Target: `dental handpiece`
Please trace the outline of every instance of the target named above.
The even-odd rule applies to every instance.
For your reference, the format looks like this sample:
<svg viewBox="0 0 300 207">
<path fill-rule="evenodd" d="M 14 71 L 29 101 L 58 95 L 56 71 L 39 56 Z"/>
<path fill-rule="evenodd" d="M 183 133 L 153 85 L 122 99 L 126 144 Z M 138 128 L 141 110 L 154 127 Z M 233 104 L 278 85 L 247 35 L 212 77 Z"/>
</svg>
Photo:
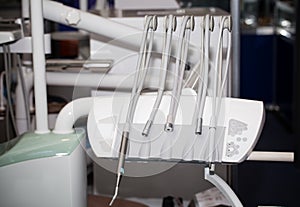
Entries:
<svg viewBox="0 0 300 207">
<path fill-rule="evenodd" d="M 109 202 L 109 206 L 113 206 L 112 205 L 118 194 L 120 184 L 122 177 L 123 176 L 125 172 L 124 167 L 125 163 L 125 159 L 127 152 L 128 144 L 129 132 L 123 132 L 122 135 L 120 148 L 119 153 L 119 160 L 117 170 L 117 179 L 115 187 L 115 191 L 112 199 L 110 203 Z"/>
<path fill-rule="evenodd" d="M 135 109 L 137 104 L 138 98 L 142 90 L 143 85 L 145 80 L 146 74 L 149 64 L 153 41 L 153 33 L 157 27 L 157 20 L 156 16 L 146 16 L 145 28 L 144 29 L 141 46 L 138 59 L 137 67 L 137 71 L 134 78 L 134 84 L 132 90 L 128 109 L 127 113 L 126 122 L 122 134 L 119 152 L 117 171 L 117 178 L 114 195 L 108 206 L 112 206 L 113 202 L 117 197 L 122 176 L 124 175 L 125 171 L 124 167 L 125 163 L 125 159 L 127 154 L 129 142 L 129 134 L 133 120 Z M 150 37 L 148 38 L 148 33 L 150 33 Z M 149 44 L 146 43 L 149 38 Z M 137 79 L 141 79 L 140 81 Z M 147 46 L 148 45 L 148 49 Z"/>
</svg>

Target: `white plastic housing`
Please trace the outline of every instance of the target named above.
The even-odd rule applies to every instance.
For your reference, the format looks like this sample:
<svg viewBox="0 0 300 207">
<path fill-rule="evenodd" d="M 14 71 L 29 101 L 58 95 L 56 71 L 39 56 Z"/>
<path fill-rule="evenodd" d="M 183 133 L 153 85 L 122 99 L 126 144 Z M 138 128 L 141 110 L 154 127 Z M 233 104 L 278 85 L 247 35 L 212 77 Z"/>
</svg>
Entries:
<svg viewBox="0 0 300 207">
<path fill-rule="evenodd" d="M 164 126 L 170 102 L 170 95 L 164 95 L 153 125 L 148 136 L 142 136 L 142 131 L 152 109 L 156 95 L 141 95 L 137 105 L 131 131 L 130 130 L 128 159 L 162 159 L 170 161 L 192 161 L 207 162 L 209 153 L 208 148 L 211 139 L 215 139 L 215 148 L 213 158 L 215 162 L 239 163 L 246 159 L 253 149 L 259 137 L 264 121 L 264 108 L 262 102 L 232 98 L 222 98 L 215 138 L 209 136 L 211 113 L 211 98 L 207 96 L 204 110 L 203 123 L 203 132 L 200 136 L 195 134 L 195 127 L 194 114 L 196 95 L 185 95 L 181 96 L 173 132 L 164 132 Z M 107 97 L 99 97 L 95 99 L 88 118 L 88 135 L 93 151 L 97 157 L 112 158 L 117 158 L 122 130 L 124 125 L 129 103 L 129 95 L 118 95 Z"/>
</svg>

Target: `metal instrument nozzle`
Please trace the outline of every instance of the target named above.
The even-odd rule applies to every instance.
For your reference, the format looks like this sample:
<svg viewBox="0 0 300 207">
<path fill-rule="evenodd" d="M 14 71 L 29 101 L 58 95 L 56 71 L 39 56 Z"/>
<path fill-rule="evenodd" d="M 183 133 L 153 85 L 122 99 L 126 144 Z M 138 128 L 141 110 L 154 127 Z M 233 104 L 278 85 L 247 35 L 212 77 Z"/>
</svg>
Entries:
<svg viewBox="0 0 300 207">
<path fill-rule="evenodd" d="M 144 136 L 148 136 L 149 132 L 153 122 L 149 120 L 148 120 L 143 130 L 142 135 Z"/>
<path fill-rule="evenodd" d="M 196 125 L 195 134 L 200 135 L 202 134 L 202 125 L 203 119 L 201 118 L 199 119 L 197 119 Z"/>
<path fill-rule="evenodd" d="M 173 130 L 173 124 L 169 122 L 168 121 L 165 125 L 165 131 L 168 132 L 172 132 Z"/>
<path fill-rule="evenodd" d="M 118 195 L 119 186 L 121 181 L 122 175 L 120 172 L 118 172 L 117 177 L 116 186 L 115 187 L 115 191 L 111 201 L 110 200 L 109 206 L 112 206 L 114 202 Z"/>
<path fill-rule="evenodd" d="M 125 131 L 122 134 L 121 144 L 120 147 L 119 154 L 119 158 L 117 170 L 117 179 L 116 183 L 115 192 L 113 197 L 110 203 L 109 202 L 109 206 L 112 206 L 113 203 L 116 198 L 117 198 L 119 186 L 120 186 L 121 179 L 125 172 L 124 169 L 125 158 L 126 156 L 128 144 L 129 132 Z"/>
</svg>

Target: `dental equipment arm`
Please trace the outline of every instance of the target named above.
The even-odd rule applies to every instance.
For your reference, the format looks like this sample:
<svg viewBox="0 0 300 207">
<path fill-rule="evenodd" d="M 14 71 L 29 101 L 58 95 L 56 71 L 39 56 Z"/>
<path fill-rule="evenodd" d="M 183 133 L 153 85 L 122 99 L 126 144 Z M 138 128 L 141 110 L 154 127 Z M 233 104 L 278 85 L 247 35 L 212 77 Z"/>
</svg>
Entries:
<svg viewBox="0 0 300 207">
<path fill-rule="evenodd" d="M 165 18 L 165 26 L 164 43 L 162 53 L 162 58 L 160 72 L 160 79 L 158 91 L 158 94 L 149 118 L 144 128 L 142 133 L 144 136 L 148 136 L 150 129 L 152 125 L 162 99 L 164 90 L 165 89 L 166 79 L 167 75 L 168 65 L 171 53 L 171 48 L 172 34 L 176 29 L 176 19 L 173 15 L 169 15 L 169 16 Z"/>
<path fill-rule="evenodd" d="M 170 132 L 174 131 L 173 130 L 173 126 L 178 106 L 178 102 L 180 98 L 182 87 L 183 77 L 186 64 L 188 50 L 189 44 L 190 32 L 194 30 L 194 17 L 192 16 L 184 16 L 182 21 L 180 33 L 178 41 L 178 47 L 175 67 L 173 87 L 171 101 L 169 111 L 169 113 L 167 117 L 167 122 L 165 125 L 165 131 Z"/>
<path fill-rule="evenodd" d="M 43 11 L 45 19 L 51 20 L 52 21 L 70 26 L 90 32 L 112 38 L 112 39 L 117 38 L 124 35 L 130 35 L 137 34 L 141 32 L 139 29 L 122 24 L 115 21 L 109 20 L 109 19 L 86 12 L 78 10 L 78 9 L 66 6 L 61 3 L 49 0 L 43 0 Z M 139 47 L 135 39 L 127 43 L 137 47 Z"/>
<path fill-rule="evenodd" d="M 138 50 L 140 45 L 139 44 L 143 38 L 135 34 L 140 34 L 142 32 L 140 29 L 123 24 L 103 17 L 86 12 L 70 7 L 66 6 L 61 3 L 49 0 L 43 0 L 43 13 L 45 19 L 66 25 L 100 35 L 113 39 L 117 39 L 121 41 L 125 45 Z M 198 55 L 195 51 L 196 47 L 195 45 L 190 44 L 189 53 L 189 59 L 192 63 L 196 63 L 199 59 Z M 156 40 L 157 45 L 162 45 L 163 37 L 158 34 Z M 135 35 L 134 38 L 130 38 L 122 39 L 120 37 L 129 36 Z M 172 40 L 172 46 L 176 47 L 176 42 Z"/>
<path fill-rule="evenodd" d="M 122 134 L 121 142 L 119 150 L 119 154 L 117 170 L 117 177 L 115 191 L 112 199 L 109 205 L 111 207 L 118 194 L 119 187 L 120 185 L 121 179 L 125 172 L 124 167 L 126 155 L 127 154 L 129 134 L 133 120 L 135 110 L 138 100 L 140 94 L 145 80 L 146 74 L 149 64 L 152 47 L 153 41 L 153 34 L 157 27 L 157 20 L 156 16 L 146 16 L 146 18 L 143 36 L 137 65 L 137 69 L 134 80 L 134 84 L 132 90 L 129 106 L 127 114 L 126 121 Z M 148 33 L 150 33 L 149 43 L 147 48 Z"/>
</svg>

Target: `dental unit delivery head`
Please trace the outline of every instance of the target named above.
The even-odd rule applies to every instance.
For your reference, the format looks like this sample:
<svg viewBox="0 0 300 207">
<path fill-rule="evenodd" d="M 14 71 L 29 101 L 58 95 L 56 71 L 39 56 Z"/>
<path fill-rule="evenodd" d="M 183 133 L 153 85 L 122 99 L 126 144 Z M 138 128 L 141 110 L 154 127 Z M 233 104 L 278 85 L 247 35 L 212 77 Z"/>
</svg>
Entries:
<svg viewBox="0 0 300 207">
<path fill-rule="evenodd" d="M 128 173 L 125 166 L 127 161 L 171 163 L 182 162 L 200 163 L 205 165 L 204 176 L 224 194 L 232 206 L 243 206 L 238 198 L 225 181 L 215 174 L 214 167 L 216 163 L 237 164 L 246 160 L 251 153 L 260 135 L 264 121 L 264 110 L 262 102 L 228 97 L 230 86 L 232 42 L 232 20 L 230 15 L 224 13 L 214 14 L 208 9 L 203 14 L 171 12 L 164 16 L 149 14 L 142 21 L 139 16 L 135 22 L 127 19 L 109 19 L 68 7 L 56 2 L 47 0 L 32 1 L 30 6 L 31 10 L 32 36 L 30 40 L 21 38 L 22 43 L 33 43 L 29 53 L 33 53 L 33 59 L 35 96 L 36 132 L 22 135 L 16 146 L 0 157 L 0 180 L 19 179 L 25 177 L 17 172 L 24 167 L 35 169 L 54 179 L 47 183 L 42 176 L 36 176 L 33 190 L 42 187 L 53 197 L 58 196 L 62 201 L 53 199 L 48 206 L 52 206 L 81 207 L 86 205 L 86 193 L 84 189 L 72 184 L 76 179 L 81 186 L 86 181 L 84 151 L 84 130 L 73 129 L 74 124 L 80 117 L 87 116 L 87 133 L 91 148 L 96 158 L 106 158 L 118 160 L 114 194 L 108 206 L 112 206 L 118 196 L 122 178 Z M 98 76 L 85 73 L 77 80 L 74 74 L 51 74 L 46 71 L 45 50 L 48 54 L 47 37 L 43 31 L 43 18 L 80 29 L 112 39 L 117 39 L 119 45 L 105 44 L 120 51 L 121 45 L 132 49 L 130 53 L 136 55 L 127 67 L 134 70 L 134 78 L 108 71 Z M 60 111 L 53 130 L 48 130 L 46 81 L 61 84 L 115 89 L 125 79 L 124 87 L 132 93 L 117 94 L 105 96 L 80 98 L 69 103 Z M 2 47 L 6 57 L 9 52 L 20 53 L 18 42 L 9 42 Z M 11 206 L 19 206 L 3 192 L 1 199 Z M 19 197 L 27 193 L 21 188 L 16 190 Z M 37 189 L 35 193 L 39 199 L 43 199 L 42 192 Z M 65 174 L 50 170 L 62 167 Z M 10 178 L 9 170 L 13 169 L 17 176 Z M 28 177 L 38 175 L 28 169 Z M 242 143 L 237 140 L 242 136 L 246 138 Z M 90 41 L 97 46 L 98 38 Z M 57 192 L 47 191 L 56 188 Z M 66 188 L 59 188 L 62 184 Z M 100 49 L 94 46 L 94 50 Z"/>
<path fill-rule="evenodd" d="M 92 131 L 97 127 L 96 132 L 89 137 L 96 156 L 115 157 L 113 152 L 103 153 L 99 150 L 102 148 L 101 143 L 109 138 L 102 135 L 108 126 L 106 122 L 102 124 L 100 120 L 104 120 L 105 114 L 111 113 L 119 117 L 117 123 L 111 123 L 110 128 L 123 127 L 122 133 L 117 133 L 113 138 L 111 147 L 119 149 L 118 156 L 117 177 L 114 195 L 110 203 L 111 206 L 118 195 L 121 179 L 125 174 L 125 160 L 147 159 L 169 161 L 180 160 L 201 162 L 206 164 L 205 173 L 205 179 L 217 186 L 233 206 L 243 206 L 238 198 L 226 183 L 214 173 L 215 163 L 221 162 L 238 163 L 246 159 L 247 155 L 253 148 L 259 135 L 264 118 L 264 112 L 262 103 L 230 98 L 226 97 L 229 83 L 227 82 L 230 67 L 231 53 L 231 41 L 232 23 L 230 15 L 217 17 L 206 15 L 199 18 L 192 16 L 175 17 L 170 15 L 161 19 L 154 16 L 146 16 L 144 28 L 131 95 L 128 99 L 122 96 L 96 99 L 97 105 L 119 103 L 119 110 L 105 111 L 94 107 L 90 113 L 89 118 L 91 124 L 87 130 Z M 185 71 L 192 45 L 190 38 L 197 25 L 201 27 L 200 44 L 198 51 L 199 59 L 195 69 L 199 71 L 197 94 L 193 90 L 188 92 L 184 87 Z M 145 86 L 145 81 L 150 74 L 152 45 L 157 34 L 155 31 L 161 22 L 163 22 L 163 39 L 161 47 L 161 58 L 158 82 L 157 93 L 142 93 Z M 235 129 L 232 123 L 236 121 L 252 129 L 247 132 L 251 140 L 243 146 L 236 146 L 234 141 L 236 134 L 230 132 L 241 129 Z M 178 37 L 175 49 L 175 64 L 171 63 L 170 58 L 174 52 L 171 46 L 173 37 L 178 29 Z M 211 57 L 211 33 L 215 31 L 218 33 L 214 48 L 215 52 Z M 173 71 L 171 94 L 165 87 L 165 83 Z M 247 108 L 251 108 L 257 112 L 255 118 L 244 114 Z M 139 143 L 135 140 L 146 140 L 150 141 L 145 143 Z M 158 111 L 165 116 L 156 116 Z M 226 49 L 226 55 L 223 59 L 223 53 Z M 179 21 L 180 27 L 174 25 Z M 98 120 L 96 125 L 93 120 Z"/>
</svg>

